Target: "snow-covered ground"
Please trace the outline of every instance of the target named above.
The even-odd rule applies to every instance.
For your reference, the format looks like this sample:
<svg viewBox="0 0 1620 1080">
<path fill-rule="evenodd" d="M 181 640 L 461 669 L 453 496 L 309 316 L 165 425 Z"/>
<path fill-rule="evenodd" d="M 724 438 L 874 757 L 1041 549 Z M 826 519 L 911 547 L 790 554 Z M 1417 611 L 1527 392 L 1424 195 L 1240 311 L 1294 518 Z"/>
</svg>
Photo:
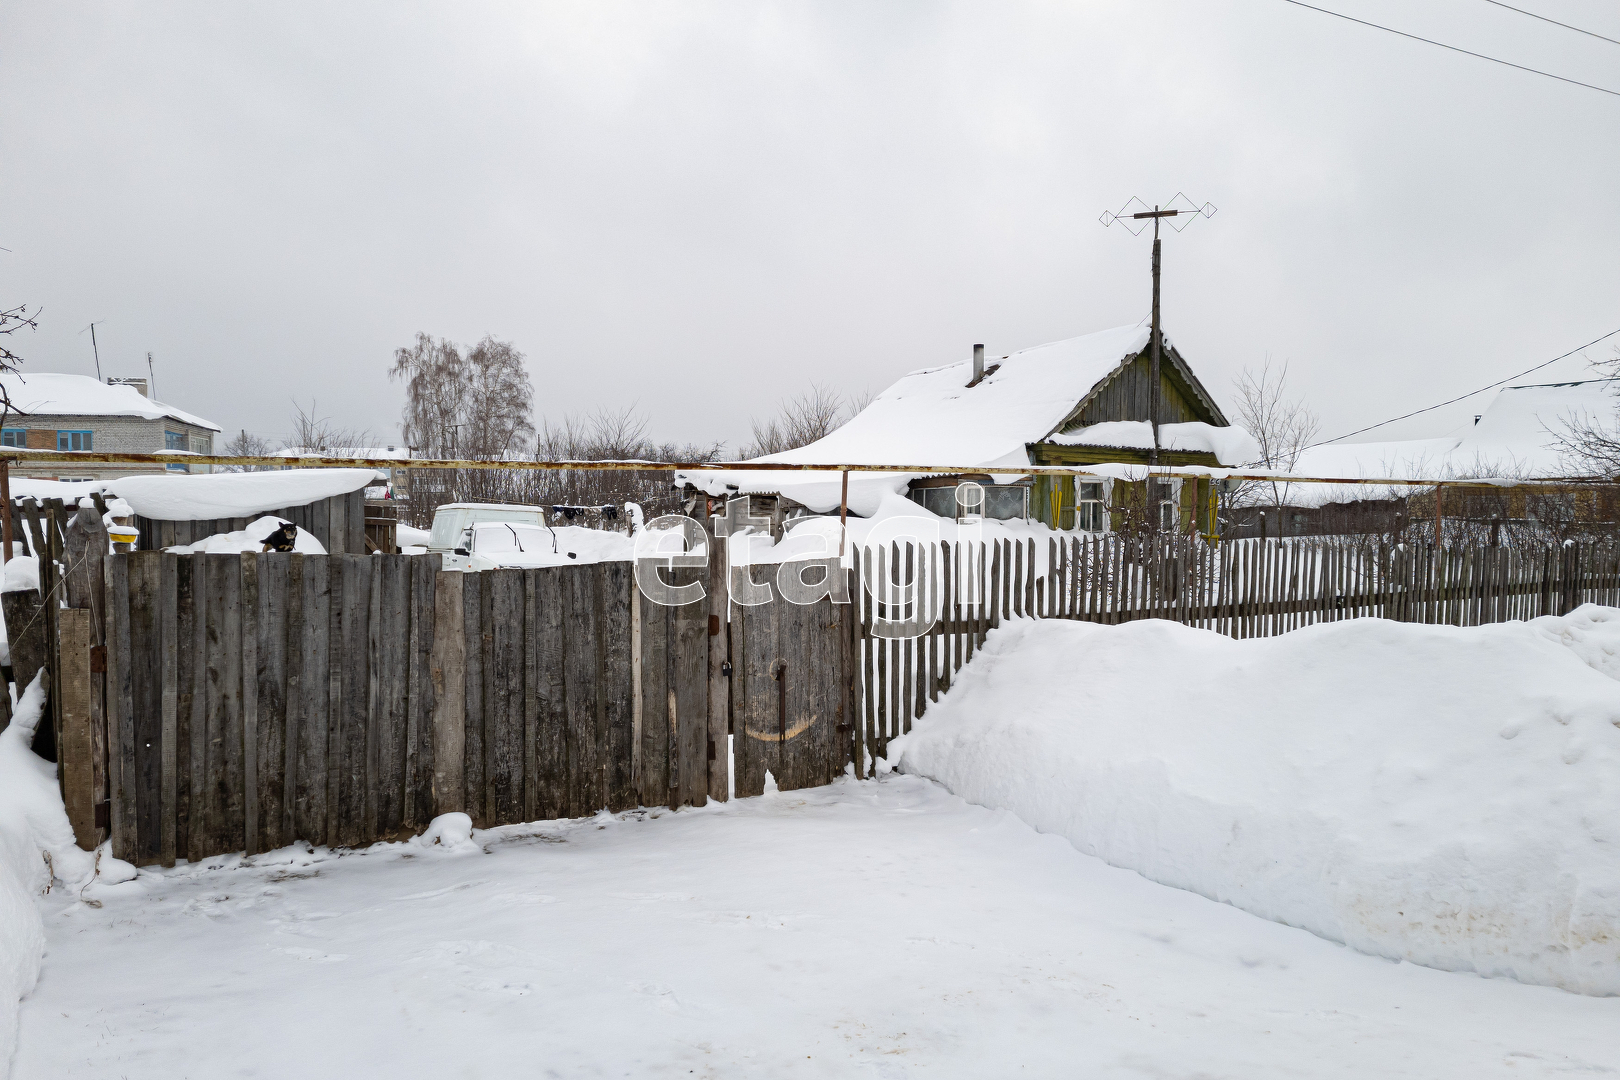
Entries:
<svg viewBox="0 0 1620 1080">
<path fill-rule="evenodd" d="M 707 808 L 510 827 L 474 835 L 480 846 L 457 854 L 408 842 L 354 854 L 225 858 L 92 889 L 100 909 L 57 891 L 42 899 L 48 948 L 40 984 L 24 1004 L 16 1080 L 62 1078 L 655 1076 L 764 1077 L 1212 1076 L 1486 1077 L 1620 1070 L 1620 1001 L 1380 960 L 1107 865 L 1005 813 L 968 804 L 921 777 L 893 775 Z"/>
</svg>

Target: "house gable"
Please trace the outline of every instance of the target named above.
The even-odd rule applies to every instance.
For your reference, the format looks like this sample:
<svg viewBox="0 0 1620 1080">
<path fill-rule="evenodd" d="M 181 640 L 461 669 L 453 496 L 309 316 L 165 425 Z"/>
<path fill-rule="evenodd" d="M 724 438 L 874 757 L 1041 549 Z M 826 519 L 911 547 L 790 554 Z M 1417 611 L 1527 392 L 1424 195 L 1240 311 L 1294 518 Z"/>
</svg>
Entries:
<svg viewBox="0 0 1620 1080">
<path fill-rule="evenodd" d="M 1127 420 L 1146 421 L 1150 415 L 1151 363 L 1147 350 L 1143 350 L 1097 383 L 1055 430 L 1068 433 L 1096 423 Z M 1174 346 L 1167 346 L 1161 358 L 1159 409 L 1158 423 L 1202 422 L 1221 427 L 1229 426 L 1229 422 Z"/>
</svg>

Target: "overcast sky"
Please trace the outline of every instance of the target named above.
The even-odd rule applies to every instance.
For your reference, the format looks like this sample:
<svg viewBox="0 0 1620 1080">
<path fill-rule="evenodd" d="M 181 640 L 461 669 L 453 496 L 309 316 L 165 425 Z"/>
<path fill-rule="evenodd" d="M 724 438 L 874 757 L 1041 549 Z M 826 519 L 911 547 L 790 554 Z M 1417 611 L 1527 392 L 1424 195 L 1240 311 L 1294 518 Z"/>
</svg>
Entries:
<svg viewBox="0 0 1620 1080">
<path fill-rule="evenodd" d="M 396 439 L 401 391 L 385 377 L 393 350 L 421 331 L 465 342 L 493 333 L 526 353 L 541 417 L 638 404 L 660 440 L 744 440 L 750 420 L 816 379 L 843 392 L 877 391 L 908 370 L 964 358 L 977 340 L 995 354 L 1146 318 L 1150 239 L 1098 224 L 1101 211 L 1184 193 L 1220 211 L 1165 240 L 1165 329 L 1223 403 L 1244 367 L 1287 359 L 1293 384 L 1335 435 L 1509 375 L 1620 327 L 1620 99 L 1381 33 L 1277 0 L 1014 2 L 362 4 L 58 4 L 10 0 L 0 12 L 0 302 L 43 307 L 40 329 L 13 342 L 33 371 L 95 372 L 86 324 L 97 319 L 104 375 L 143 375 L 152 352 L 159 397 L 235 430 L 284 436 L 295 398 L 340 422 Z M 1319 5 L 1584 81 L 1620 88 L 1620 48 L 1477 0 L 1318 0 Z M 1517 5 L 1620 39 L 1620 9 L 1610 0 L 1517 0 Z M 1433 434 L 1476 413 L 1484 397 L 1378 434 Z M 1585 357 L 1574 357 L 1526 381 L 1581 376 Z"/>
</svg>

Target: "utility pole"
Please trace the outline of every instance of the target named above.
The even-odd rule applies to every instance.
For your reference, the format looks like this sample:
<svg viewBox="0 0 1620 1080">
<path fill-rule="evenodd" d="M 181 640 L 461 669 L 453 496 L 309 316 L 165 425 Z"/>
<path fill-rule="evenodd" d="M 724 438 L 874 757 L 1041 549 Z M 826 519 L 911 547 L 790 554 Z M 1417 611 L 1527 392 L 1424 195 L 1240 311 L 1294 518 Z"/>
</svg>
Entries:
<svg viewBox="0 0 1620 1080">
<path fill-rule="evenodd" d="M 1149 350 L 1150 362 L 1149 417 L 1152 434 L 1152 445 L 1149 451 L 1149 484 L 1147 513 L 1150 530 L 1157 532 L 1159 516 L 1153 504 L 1152 472 L 1158 468 L 1161 443 L 1159 430 L 1160 416 L 1162 334 L 1160 293 L 1161 259 L 1160 219 L 1188 218 L 1184 223 L 1171 222 L 1178 233 L 1195 217 L 1212 217 L 1217 208 L 1206 202 L 1201 208 L 1195 205 L 1180 192 L 1164 207 L 1157 205 L 1150 207 L 1134 196 L 1118 214 L 1106 211 L 1099 220 L 1106 227 L 1118 221 L 1134 235 L 1139 235 L 1150 219 L 1153 225 L 1153 242 L 1151 262 L 1152 290 L 1151 321 Z M 1134 203 L 1140 210 L 1131 210 Z M 1131 222 L 1141 222 L 1133 228 Z"/>
<path fill-rule="evenodd" d="M 99 363 L 99 350 L 96 341 L 95 329 L 97 322 L 92 322 L 83 330 L 81 330 L 81 336 L 87 329 L 92 337 L 93 352 L 94 356 L 98 382 L 103 382 L 102 375 Z"/>
</svg>

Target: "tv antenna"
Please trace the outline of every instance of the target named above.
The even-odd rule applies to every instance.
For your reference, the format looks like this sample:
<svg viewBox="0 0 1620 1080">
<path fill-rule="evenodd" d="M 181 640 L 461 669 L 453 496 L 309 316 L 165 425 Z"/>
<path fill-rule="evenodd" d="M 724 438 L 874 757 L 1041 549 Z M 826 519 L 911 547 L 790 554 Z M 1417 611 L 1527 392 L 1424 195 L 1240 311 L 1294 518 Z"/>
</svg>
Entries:
<svg viewBox="0 0 1620 1080">
<path fill-rule="evenodd" d="M 1104 211 L 1099 220 L 1104 227 L 1119 223 L 1134 235 L 1140 235 L 1151 219 L 1154 232 L 1152 255 L 1152 321 L 1150 337 L 1150 354 L 1151 378 L 1149 411 L 1153 438 L 1149 461 L 1150 469 L 1157 467 L 1159 451 L 1160 370 L 1162 334 L 1160 316 L 1160 244 L 1159 227 L 1160 219 L 1170 219 L 1171 228 L 1181 232 L 1197 217 L 1212 217 L 1217 209 L 1211 202 L 1198 206 L 1179 191 L 1167 204 L 1150 207 L 1134 195 L 1118 213 Z M 1150 512 L 1149 517 L 1156 528 L 1158 518 Z"/>
<path fill-rule="evenodd" d="M 103 381 L 99 361 L 99 351 L 96 341 L 95 327 L 98 323 L 93 321 L 85 328 L 80 331 L 81 335 L 88 329 L 92 337 L 92 343 L 98 382 Z"/>
</svg>

